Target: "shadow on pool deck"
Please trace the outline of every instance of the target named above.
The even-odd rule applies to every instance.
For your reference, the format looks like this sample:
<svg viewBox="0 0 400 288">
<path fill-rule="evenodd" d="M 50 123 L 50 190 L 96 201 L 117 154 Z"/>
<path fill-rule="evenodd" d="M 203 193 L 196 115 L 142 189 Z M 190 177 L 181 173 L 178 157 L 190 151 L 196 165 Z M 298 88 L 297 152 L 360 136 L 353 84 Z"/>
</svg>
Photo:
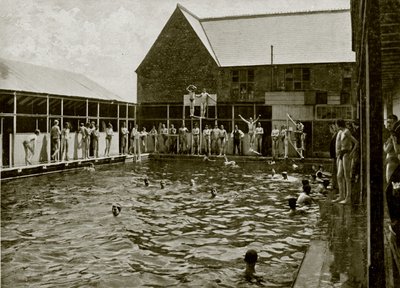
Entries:
<svg viewBox="0 0 400 288">
<path fill-rule="evenodd" d="M 316 287 L 320 288 L 331 287 L 366 287 L 367 263 L 367 222 L 366 209 L 365 205 L 360 204 L 344 205 L 331 202 L 333 191 L 330 191 L 330 194 L 326 200 L 320 202 L 320 220 L 317 228 L 314 234 L 292 287 L 297 288 L 311 288 Z"/>
</svg>

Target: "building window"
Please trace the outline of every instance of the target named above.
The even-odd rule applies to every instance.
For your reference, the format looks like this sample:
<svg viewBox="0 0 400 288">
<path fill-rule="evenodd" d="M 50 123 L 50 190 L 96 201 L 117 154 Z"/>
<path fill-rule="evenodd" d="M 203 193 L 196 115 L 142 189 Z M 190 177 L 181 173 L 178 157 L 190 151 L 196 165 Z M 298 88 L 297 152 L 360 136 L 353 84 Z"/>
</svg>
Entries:
<svg viewBox="0 0 400 288">
<path fill-rule="evenodd" d="M 317 92 L 316 95 L 316 100 L 315 104 L 327 104 L 327 92 Z"/>
<path fill-rule="evenodd" d="M 243 70 L 232 70 L 231 95 L 231 97 L 236 100 L 252 100 L 254 97 L 254 70 L 252 69 L 245 69 Z"/>
<path fill-rule="evenodd" d="M 310 88 L 310 69 L 308 68 L 286 68 L 285 73 L 285 88 L 287 91 L 300 90 L 306 90 Z"/>
<path fill-rule="evenodd" d="M 352 119 L 352 106 L 350 105 L 317 105 L 316 108 L 316 119 L 320 120 L 324 119 L 325 120 L 330 120 L 339 119 L 341 118 L 346 120 L 347 119 Z"/>
<path fill-rule="evenodd" d="M 351 89 L 351 77 L 344 77 L 343 79 L 342 86 L 342 90 L 346 91 L 350 91 Z"/>
<path fill-rule="evenodd" d="M 340 104 L 344 105 L 345 104 L 349 104 L 351 103 L 350 94 L 350 93 L 342 91 L 341 94 L 340 100 Z"/>
</svg>

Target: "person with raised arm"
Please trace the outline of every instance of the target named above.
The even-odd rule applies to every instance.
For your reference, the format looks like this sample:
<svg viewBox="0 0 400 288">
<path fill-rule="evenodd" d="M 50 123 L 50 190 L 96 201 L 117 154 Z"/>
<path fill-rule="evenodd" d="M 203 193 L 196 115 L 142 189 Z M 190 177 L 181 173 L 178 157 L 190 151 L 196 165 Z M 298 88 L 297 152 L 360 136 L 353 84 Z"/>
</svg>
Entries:
<svg viewBox="0 0 400 288">
<path fill-rule="evenodd" d="M 249 149 L 250 152 L 254 151 L 254 143 L 255 135 L 256 123 L 259 119 L 262 116 L 260 115 L 259 114 L 257 118 L 253 120 L 253 119 L 251 116 L 248 121 L 239 114 L 238 116 L 248 125 L 249 144 L 250 148 Z"/>
</svg>

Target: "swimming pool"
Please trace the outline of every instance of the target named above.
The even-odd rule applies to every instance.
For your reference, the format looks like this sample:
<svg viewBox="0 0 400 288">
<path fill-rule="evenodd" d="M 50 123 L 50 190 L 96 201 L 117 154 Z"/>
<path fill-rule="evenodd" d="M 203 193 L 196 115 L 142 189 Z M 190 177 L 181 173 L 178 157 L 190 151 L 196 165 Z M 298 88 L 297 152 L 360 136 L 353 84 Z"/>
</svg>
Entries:
<svg viewBox="0 0 400 288">
<path fill-rule="evenodd" d="M 288 217 L 287 197 L 296 193 L 301 185 L 301 175 L 291 174 L 288 181 L 268 178 L 272 166 L 259 163 L 240 163 L 240 168 L 223 167 L 222 162 L 156 161 L 134 164 L 130 163 L 96 167 L 96 172 L 82 170 L 11 181 L 2 184 L 2 232 L 2 287 L 94 287 L 233 287 L 245 284 L 239 275 L 244 269 L 243 257 L 247 249 L 254 248 L 260 253 L 256 271 L 263 275 L 265 287 L 290 287 L 308 244 L 318 217 L 318 207 L 313 207 L 307 216 Z M 116 218 L 110 213 L 113 201 L 122 204 L 121 214 Z M 217 187 L 218 195 L 211 200 L 209 191 L 212 186 Z M 147 175 L 150 182 L 150 187 L 144 187 L 143 178 Z M 166 189 L 160 189 L 160 180 L 166 180 Z M 195 180 L 195 187 L 189 186 L 191 178 Z"/>
</svg>

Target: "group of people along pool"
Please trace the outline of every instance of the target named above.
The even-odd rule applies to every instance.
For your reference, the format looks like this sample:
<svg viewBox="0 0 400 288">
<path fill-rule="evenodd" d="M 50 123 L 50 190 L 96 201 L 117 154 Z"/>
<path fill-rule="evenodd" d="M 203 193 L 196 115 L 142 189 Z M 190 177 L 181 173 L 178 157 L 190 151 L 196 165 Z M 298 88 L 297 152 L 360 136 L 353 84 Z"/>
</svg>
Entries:
<svg viewBox="0 0 400 288">
<path fill-rule="evenodd" d="M 153 152 L 168 153 L 174 154 L 211 155 L 222 156 L 230 152 L 234 155 L 243 155 L 243 141 L 246 134 L 235 123 L 233 130 L 228 132 L 223 125 L 218 125 L 217 120 L 212 128 L 209 124 L 205 124 L 202 132 L 200 129 L 199 122 L 195 121 L 191 132 L 183 121 L 181 127 L 177 128 L 174 124 L 170 124 L 169 129 L 164 123 L 160 123 L 159 128 L 154 125 L 150 131 L 144 126 L 141 131 L 138 125 L 134 126 L 130 133 L 124 125 L 121 129 L 122 140 L 120 150 L 124 154 L 132 154 L 136 155 L 140 152 L 147 152 L 149 140 L 153 147 Z M 293 144 L 300 158 L 304 158 L 303 154 L 305 149 L 304 144 L 305 137 L 304 126 L 300 121 L 293 121 L 296 127 L 294 130 L 282 125 L 280 131 L 275 124 L 270 136 L 272 144 L 272 158 L 288 158 L 289 142 L 294 134 Z M 246 119 L 240 114 L 237 116 L 246 123 L 249 147 L 249 153 L 255 155 L 261 155 L 264 149 L 264 129 L 259 121 L 260 115 L 255 119 L 252 118 Z M 232 151 L 227 151 L 229 138 L 232 140 Z"/>
<path fill-rule="evenodd" d="M 153 146 L 153 152 L 190 154 L 195 155 L 204 154 L 208 156 L 213 155 L 222 156 L 227 154 L 228 140 L 232 139 L 233 155 L 243 155 L 243 141 L 245 134 L 236 124 L 233 130 L 228 132 L 223 125 L 216 124 L 211 128 L 207 123 L 201 132 L 197 121 L 190 132 L 184 123 L 177 129 L 172 123 L 168 129 L 164 123 L 157 129 L 154 125 L 149 132 L 145 126 L 140 130 L 136 123 L 130 132 L 126 125 L 123 121 L 120 129 L 120 154 L 131 154 L 135 155 L 148 152 L 148 145 L 149 139 Z M 113 125 L 103 123 L 105 135 L 104 140 L 100 136 L 99 126 L 95 121 L 87 122 L 80 122 L 76 132 L 80 140 L 77 147 L 81 150 L 82 159 L 97 158 L 102 156 L 106 157 L 110 156 L 110 147 L 114 134 Z M 303 157 L 305 133 L 303 132 L 304 126 L 301 122 L 297 120 L 295 130 L 289 129 L 284 125 L 279 130 L 275 124 L 271 132 L 272 152 L 272 158 L 288 158 L 288 144 L 294 132 L 294 145 L 301 158 Z M 70 153 L 69 141 L 72 137 L 71 132 L 71 124 L 65 121 L 62 130 L 59 125 L 59 121 L 55 120 L 50 130 L 51 146 L 51 159 L 56 162 L 61 161 L 68 161 Z M 249 147 L 249 153 L 260 156 L 263 150 L 264 129 L 259 121 L 260 115 L 255 119 L 251 117 L 247 120 L 241 114 L 237 115 L 246 123 Z M 23 143 L 25 151 L 25 165 L 31 165 L 35 151 L 35 147 L 40 131 L 36 129 L 33 134 L 27 136 Z M 100 141 L 105 141 L 105 149 L 103 154 L 99 149 Z M 190 142 L 188 137 L 192 137 Z"/>
</svg>

